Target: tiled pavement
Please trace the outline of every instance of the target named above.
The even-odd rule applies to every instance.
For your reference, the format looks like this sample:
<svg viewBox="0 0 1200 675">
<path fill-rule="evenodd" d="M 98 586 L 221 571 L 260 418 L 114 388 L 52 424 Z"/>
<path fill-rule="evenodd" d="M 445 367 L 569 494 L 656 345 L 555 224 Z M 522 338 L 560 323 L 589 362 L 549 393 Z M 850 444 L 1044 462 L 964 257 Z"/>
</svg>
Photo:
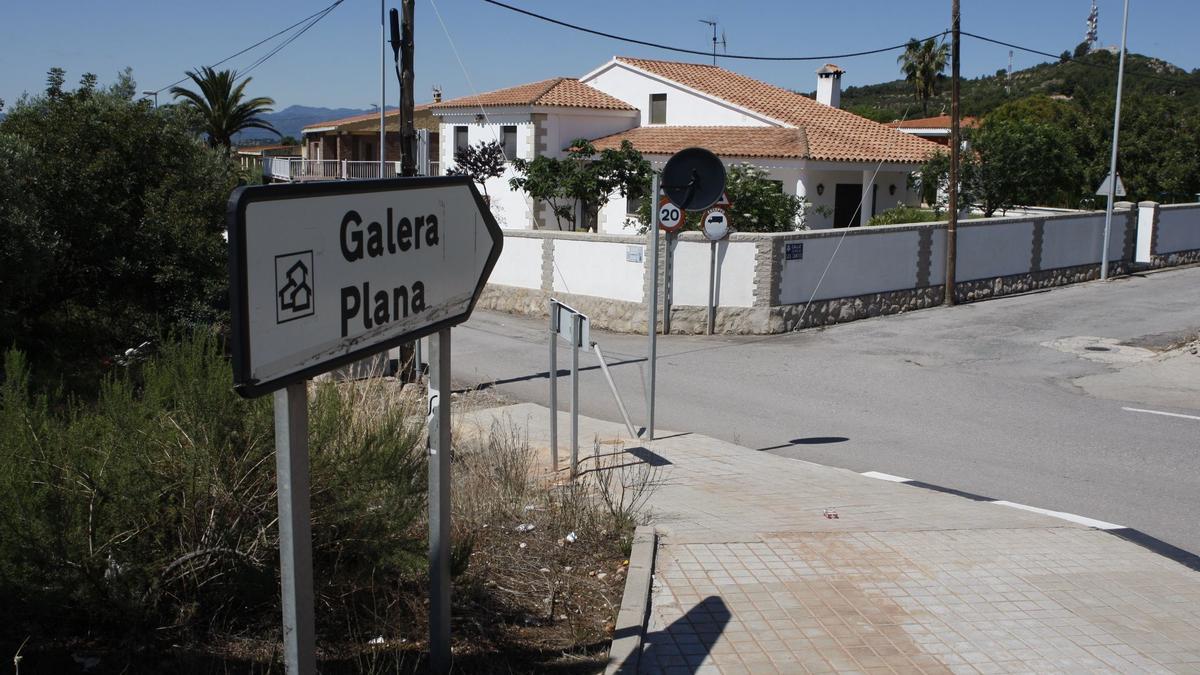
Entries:
<svg viewBox="0 0 1200 675">
<path fill-rule="evenodd" d="M 659 463 L 663 482 L 651 501 L 660 538 L 650 616 L 639 671 L 649 673 L 862 673 L 1157 672 L 1200 673 L 1200 574 L 1111 534 L 1037 514 L 868 478 L 849 472 L 757 452 L 702 436 L 661 436 L 638 453 Z M 543 408 L 526 404 L 494 411 L 530 428 L 530 442 L 546 447 L 547 414 Z M 619 426 L 582 418 L 581 438 L 614 438 L 623 431 Z"/>
</svg>

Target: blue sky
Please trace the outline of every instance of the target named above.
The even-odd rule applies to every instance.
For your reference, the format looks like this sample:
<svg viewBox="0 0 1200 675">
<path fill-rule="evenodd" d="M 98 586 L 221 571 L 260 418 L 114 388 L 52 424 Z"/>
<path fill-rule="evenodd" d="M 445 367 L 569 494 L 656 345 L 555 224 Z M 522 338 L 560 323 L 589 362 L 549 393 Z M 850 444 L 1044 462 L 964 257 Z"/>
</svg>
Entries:
<svg viewBox="0 0 1200 675">
<path fill-rule="evenodd" d="M 156 89 L 181 77 L 184 70 L 221 59 L 327 5 L 331 0 L 181 2 L 177 0 L 40 0 L 4 0 L 0 32 L 0 96 L 11 104 L 23 91 L 41 91 L 48 67 L 64 66 L 72 83 L 85 71 L 95 72 L 107 83 L 125 66 L 131 66 L 141 89 Z M 608 32 L 697 50 L 710 48 L 710 30 L 696 19 L 716 17 L 727 36 L 730 53 L 773 55 L 825 55 L 887 46 L 941 31 L 949 25 L 949 0 L 816 0 L 721 2 L 714 0 L 606 0 L 602 2 L 509 0 L 510 4 Z M 615 54 L 684 60 L 701 59 L 568 31 L 476 0 L 416 0 L 416 101 L 428 101 L 432 86 L 440 85 L 448 98 L 472 92 L 469 79 L 479 92 L 551 77 L 582 75 Z M 274 97 L 279 109 L 291 104 L 363 108 L 379 102 L 379 0 L 347 0 L 318 25 L 254 72 L 250 93 Z M 1054 53 L 1073 48 L 1083 37 L 1090 0 L 962 0 L 963 29 Z M 1193 0 L 1132 0 L 1129 43 L 1132 51 L 1158 56 L 1190 70 L 1200 67 L 1194 32 L 1200 21 L 1200 3 Z M 721 60 L 721 65 L 778 85 L 805 91 L 815 88 L 815 62 L 767 63 Z M 836 60 L 847 72 L 843 86 L 868 84 L 897 78 L 896 53 Z M 1008 49 L 964 37 L 963 75 L 991 74 L 1007 65 Z M 1119 44 L 1121 0 L 1100 0 L 1100 43 Z M 461 68 L 434 13 L 434 2 L 462 59 Z M 1017 51 L 1013 64 L 1019 69 L 1046 59 Z M 231 61 L 230 66 L 245 68 L 268 46 Z M 389 54 L 388 104 L 394 103 L 397 91 Z"/>
</svg>

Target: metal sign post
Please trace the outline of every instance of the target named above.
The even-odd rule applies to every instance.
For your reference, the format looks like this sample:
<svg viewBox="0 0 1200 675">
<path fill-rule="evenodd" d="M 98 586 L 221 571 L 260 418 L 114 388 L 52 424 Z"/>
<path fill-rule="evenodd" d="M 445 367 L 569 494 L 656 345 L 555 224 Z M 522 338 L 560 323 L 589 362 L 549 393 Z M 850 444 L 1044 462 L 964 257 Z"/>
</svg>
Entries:
<svg viewBox="0 0 1200 675">
<path fill-rule="evenodd" d="M 671 315 L 673 284 L 673 259 L 675 234 L 668 231 L 663 239 L 666 247 L 664 260 L 665 266 L 664 274 L 663 335 L 669 335 L 671 331 Z"/>
<path fill-rule="evenodd" d="M 451 439 L 450 400 L 440 398 L 451 391 L 450 332 L 448 328 L 439 331 L 430 341 L 430 368 L 428 390 L 428 498 L 430 582 L 429 630 L 430 634 L 430 671 L 436 673 L 449 673 L 451 662 L 450 637 L 450 527 L 451 501 L 450 463 Z"/>
<path fill-rule="evenodd" d="M 311 537 L 308 446 L 307 442 L 308 420 L 306 382 L 298 382 L 274 392 L 274 406 L 282 597 L 284 657 L 288 675 L 310 675 L 316 673 L 315 648 L 315 629 Z"/>
<path fill-rule="evenodd" d="M 590 350 L 590 322 L 586 316 L 574 309 L 552 298 L 549 305 L 550 315 L 550 386 L 552 462 L 556 471 L 558 466 L 557 441 L 557 341 L 560 337 L 570 342 L 572 351 L 571 362 L 570 432 L 570 462 L 571 478 L 577 477 L 578 469 L 578 415 L 579 349 Z"/>
<path fill-rule="evenodd" d="M 646 432 L 648 440 L 654 440 L 655 393 L 657 334 L 658 266 L 658 215 L 656 211 L 647 230 L 650 250 L 650 274 L 651 286 L 648 301 L 648 383 Z M 656 172 L 652 179 L 651 204 L 658 204 L 660 197 L 660 178 Z"/>
<path fill-rule="evenodd" d="M 703 213 L 701 220 L 701 227 L 703 235 L 710 240 L 710 260 L 708 297 L 707 334 L 712 335 L 715 330 L 715 307 L 717 260 L 717 243 L 727 238 L 731 232 L 729 218 L 726 209 L 729 205 L 728 199 L 723 194 L 721 202 L 723 207 L 713 207 Z"/>
<path fill-rule="evenodd" d="M 583 316 L 576 313 L 571 316 L 572 325 L 571 386 L 571 470 L 571 478 L 574 479 L 578 474 L 578 426 L 579 404 L 579 351 L 583 328 Z"/>
<path fill-rule="evenodd" d="M 713 335 L 715 328 L 715 291 L 717 260 L 717 241 L 710 241 L 710 254 L 708 300 L 707 313 L 707 335 Z"/>
<path fill-rule="evenodd" d="M 285 664 L 288 675 L 315 673 L 314 612 L 307 435 L 306 384 L 311 377 L 432 334 L 437 336 L 431 345 L 429 477 L 431 596 L 430 601 L 431 666 L 439 673 L 449 670 L 449 495 L 450 409 L 447 395 L 450 385 L 450 328 L 468 319 L 503 248 L 503 234 L 471 181 L 466 177 L 437 177 L 241 187 L 230 198 L 228 214 L 234 388 L 241 396 L 254 397 L 274 392 Z"/>
<path fill-rule="evenodd" d="M 557 364 L 557 342 L 559 330 L 558 322 L 559 318 L 558 302 L 553 299 L 549 299 L 549 399 L 550 413 L 550 447 L 552 466 L 552 471 L 558 471 L 558 453 L 557 420 L 558 409 L 557 392 L 558 369 Z"/>
</svg>

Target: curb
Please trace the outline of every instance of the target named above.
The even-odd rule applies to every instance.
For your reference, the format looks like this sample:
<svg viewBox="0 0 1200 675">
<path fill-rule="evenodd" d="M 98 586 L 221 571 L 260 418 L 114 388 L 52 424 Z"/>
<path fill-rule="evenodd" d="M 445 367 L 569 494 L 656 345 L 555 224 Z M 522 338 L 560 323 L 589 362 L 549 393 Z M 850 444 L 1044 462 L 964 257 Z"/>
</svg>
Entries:
<svg viewBox="0 0 1200 675">
<path fill-rule="evenodd" d="M 645 525 L 636 528 L 633 539 L 627 578 L 620 609 L 617 617 L 605 675 L 614 675 L 621 672 L 630 673 L 637 671 L 642 650 L 642 644 L 650 607 L 650 595 L 658 537 L 653 526 Z"/>
<path fill-rule="evenodd" d="M 1200 572 L 1200 555 L 1182 549 L 1136 529 L 1071 513 L 1057 511 L 993 498 L 933 484 L 875 471 L 860 472 L 864 477 L 916 487 L 957 496 L 979 502 L 989 503 L 1032 512 L 1089 527 L 1095 530 L 1102 531 L 1137 545 L 1195 571 Z"/>
</svg>

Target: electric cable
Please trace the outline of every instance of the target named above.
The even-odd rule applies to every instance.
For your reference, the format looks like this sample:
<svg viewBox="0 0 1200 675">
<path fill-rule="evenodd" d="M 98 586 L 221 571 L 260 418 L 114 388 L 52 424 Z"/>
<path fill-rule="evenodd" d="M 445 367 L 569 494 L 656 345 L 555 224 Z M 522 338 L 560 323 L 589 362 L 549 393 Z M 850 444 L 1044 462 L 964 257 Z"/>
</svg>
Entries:
<svg viewBox="0 0 1200 675">
<path fill-rule="evenodd" d="M 263 39 L 250 46 L 245 48 L 210 65 L 209 67 L 217 67 L 268 42 L 273 39 L 290 31 L 323 13 L 327 13 L 333 8 L 341 4 L 345 0 L 337 0 L 329 6 L 318 11 Z M 172 87 L 188 80 L 188 76 L 166 85 L 154 91 L 154 93 L 160 93 Z"/>
<path fill-rule="evenodd" d="M 544 21 L 585 33 L 616 40 L 675 52 L 698 55 L 709 57 L 714 56 L 711 52 L 675 47 L 613 34 L 566 22 L 510 5 L 498 0 L 482 0 L 487 3 Z M 904 48 L 910 43 L 907 41 L 901 44 L 863 51 L 839 54 L 811 56 L 770 56 L 727 54 L 719 54 L 719 58 L 762 61 L 815 61 L 840 59 L 877 54 Z M 946 30 L 930 36 L 920 41 L 945 36 L 950 32 Z"/>
</svg>

